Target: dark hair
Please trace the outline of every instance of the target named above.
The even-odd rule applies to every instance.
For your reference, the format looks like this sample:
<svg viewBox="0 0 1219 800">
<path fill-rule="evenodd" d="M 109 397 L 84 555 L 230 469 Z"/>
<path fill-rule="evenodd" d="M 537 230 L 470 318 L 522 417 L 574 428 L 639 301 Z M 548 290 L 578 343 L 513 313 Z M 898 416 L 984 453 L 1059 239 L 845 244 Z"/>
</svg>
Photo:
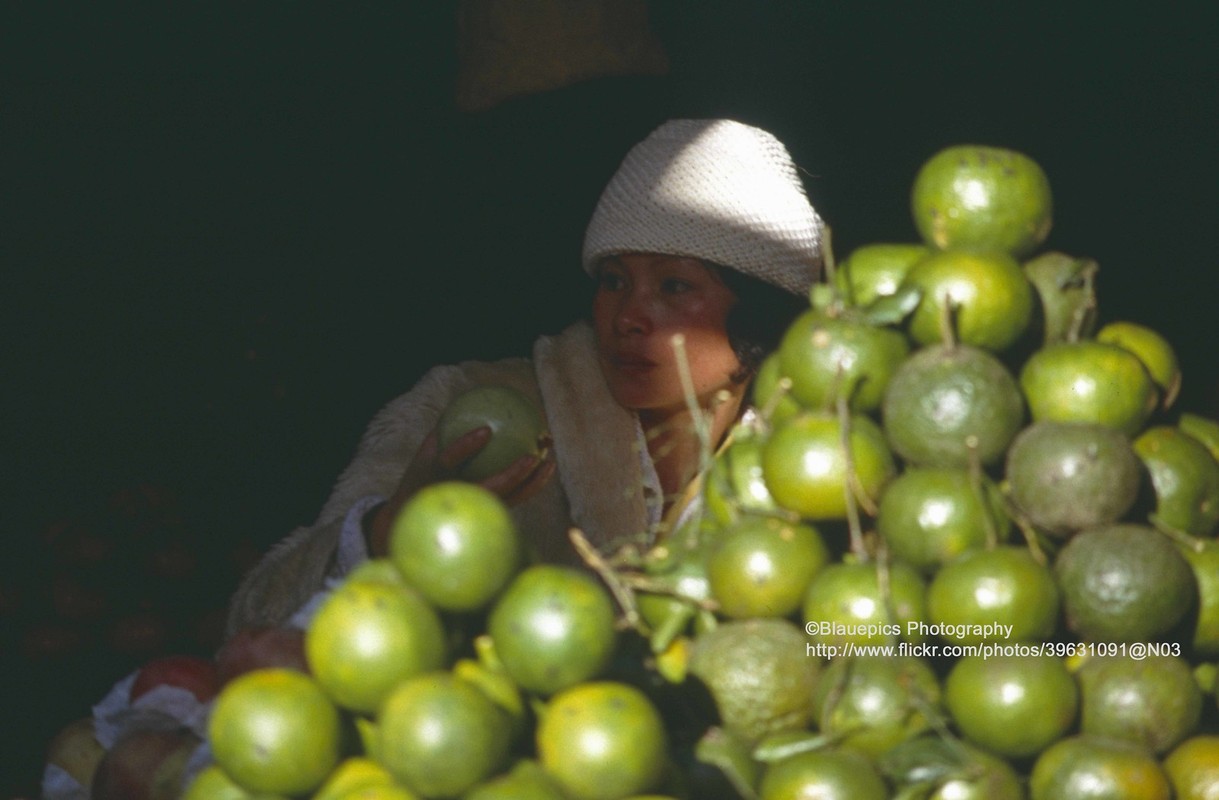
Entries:
<svg viewBox="0 0 1219 800">
<path fill-rule="evenodd" d="M 720 277 L 737 298 L 726 319 L 726 329 L 730 343 L 742 367 L 731 376 L 734 382 L 743 383 L 753 378 L 766 357 L 778 348 L 782 338 L 796 317 L 811 307 L 808 297 L 795 294 L 759 279 L 744 274 L 732 268 L 716 264 L 708 264 Z"/>
</svg>

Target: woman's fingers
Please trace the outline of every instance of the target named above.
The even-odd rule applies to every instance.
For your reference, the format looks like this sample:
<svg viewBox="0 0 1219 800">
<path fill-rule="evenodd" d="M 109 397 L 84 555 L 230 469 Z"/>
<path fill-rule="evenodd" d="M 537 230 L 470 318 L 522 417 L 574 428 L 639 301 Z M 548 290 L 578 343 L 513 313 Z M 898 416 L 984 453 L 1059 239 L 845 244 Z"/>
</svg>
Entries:
<svg viewBox="0 0 1219 800">
<path fill-rule="evenodd" d="M 481 481 L 481 485 L 500 496 L 510 505 L 516 505 L 536 493 L 553 474 L 555 466 L 553 459 L 530 455 L 519 458 L 502 471 Z"/>
<path fill-rule="evenodd" d="M 490 440 L 492 434 L 491 427 L 483 426 L 474 429 L 457 438 L 439 453 L 435 462 L 444 470 L 451 473 L 456 471 L 461 464 L 479 452 Z"/>
<path fill-rule="evenodd" d="M 504 500 L 510 505 L 516 505 L 524 502 L 539 492 L 553 475 L 556 469 L 556 464 L 553 459 L 546 459 L 534 469 L 522 483 Z"/>
</svg>

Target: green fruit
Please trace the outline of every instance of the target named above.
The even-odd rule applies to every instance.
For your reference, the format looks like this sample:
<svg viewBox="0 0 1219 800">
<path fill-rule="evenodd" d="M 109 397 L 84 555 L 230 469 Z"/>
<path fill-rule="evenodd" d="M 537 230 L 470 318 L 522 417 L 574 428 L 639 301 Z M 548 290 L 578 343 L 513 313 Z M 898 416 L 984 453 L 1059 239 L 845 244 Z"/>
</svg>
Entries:
<svg viewBox="0 0 1219 800">
<path fill-rule="evenodd" d="M 311 620 L 305 636 L 305 649 L 310 672 L 335 703 L 346 709 L 369 714 L 375 713 L 384 699 L 401 680 L 442 667 L 446 652 L 445 630 L 437 613 L 409 585 L 367 580 L 341 583 L 323 602 Z"/>
<path fill-rule="evenodd" d="M 817 574 L 807 588 L 803 608 L 808 637 L 819 646 L 814 652 L 836 655 L 830 648 L 838 648 L 839 654 L 848 645 L 862 645 L 892 643 L 899 641 L 921 642 L 925 639 L 917 624 L 926 621 L 924 580 L 910 567 L 900 562 L 893 562 L 886 567 L 876 563 L 852 563 L 840 562 L 826 567 Z"/>
<path fill-rule="evenodd" d="M 834 658 L 822 673 L 814 695 L 818 728 L 824 734 L 836 736 L 839 744 L 856 749 L 874 758 L 902 742 L 931 729 L 931 717 L 942 712 L 940 685 L 928 662 L 912 656 L 860 656 Z"/>
<path fill-rule="evenodd" d="M 764 480 L 762 465 L 763 436 L 752 432 L 743 425 L 733 431 L 731 442 L 717 454 L 704 484 L 704 497 L 707 507 L 715 521 L 722 525 L 730 524 L 745 512 L 772 512 L 779 509 Z"/>
<path fill-rule="evenodd" d="M 1200 550 L 1190 547 L 1179 547 L 1193 571 L 1198 585 L 1199 595 L 1197 617 L 1193 627 L 1192 647 L 1195 658 L 1219 658 L 1219 542 L 1212 541 L 1205 542 Z"/>
<path fill-rule="evenodd" d="M 416 676 L 399 683 L 378 712 L 377 747 L 378 760 L 404 785 L 426 797 L 457 797 L 498 772 L 507 760 L 510 744 L 510 727 L 503 712 L 475 685 L 447 672 L 435 672 Z"/>
<path fill-rule="evenodd" d="M 1106 643 L 1119 642 L 1154 642 L 1176 625 L 1196 602 L 1198 591 L 1190 565 L 1168 538 L 1149 526 L 1127 523 L 1088 529 L 1072 537 L 1055 558 L 1054 570 L 1062 595 L 1066 625 L 1085 641 Z"/>
<path fill-rule="evenodd" d="M 1005 474 L 1012 500 L 1032 523 L 1049 534 L 1065 537 L 1079 530 L 1118 521 L 1133 506 L 1143 480 L 1139 459 L 1126 436 L 1111 427 L 1095 423 L 1041 421 L 1032 424 L 1016 436 L 1007 452 Z"/>
<path fill-rule="evenodd" d="M 1000 547 L 995 549 L 970 551 L 944 566 L 932 578 L 927 595 L 927 614 L 930 622 L 944 626 L 944 638 L 955 643 L 970 644 L 989 642 L 1043 641 L 1055 633 L 1060 611 L 1060 594 L 1051 569 L 1034 559 L 1025 547 Z M 988 636 L 986 629 L 994 629 Z"/>
<path fill-rule="evenodd" d="M 617 642 L 615 626 L 615 607 L 608 591 L 589 574 L 571 567 L 555 565 L 535 565 L 520 573 L 497 600 L 489 616 L 487 628 L 506 673 L 523 689 L 543 695 L 549 695 L 595 677 L 607 667 Z"/>
<path fill-rule="evenodd" d="M 1058 740 L 1036 757 L 1029 779 L 1030 800 L 1061 800 L 1068 797 L 1115 798 L 1135 800 L 1171 800 L 1172 788 L 1164 771 L 1151 754 L 1136 745 L 1087 735 L 1075 735 Z"/>
<path fill-rule="evenodd" d="M 539 762 L 547 773 L 571 800 L 615 800 L 654 789 L 661 781 L 666 763 L 667 734 L 659 711 L 644 693 L 632 685 L 602 680 L 573 686 L 552 698 L 539 719 L 535 736 Z"/>
<path fill-rule="evenodd" d="M 980 477 L 976 484 L 966 468 L 935 468 L 911 466 L 890 483 L 882 496 L 876 520 L 877 529 L 894 557 L 928 574 L 965 552 L 986 546 L 992 535 L 996 542 L 1006 540 L 1010 533 L 1011 523 L 998 490 L 990 480 Z"/>
<path fill-rule="evenodd" d="M 927 345 L 945 340 L 944 314 L 951 309 L 954 335 L 957 341 L 994 352 L 1003 351 L 1018 340 L 1031 321 L 1034 308 L 1034 292 L 1016 260 L 1005 253 L 992 251 L 948 250 L 930 255 L 912 266 L 902 285 L 919 289 L 921 299 L 908 321 L 910 337 L 917 343 Z"/>
<path fill-rule="evenodd" d="M 893 296 L 901 284 L 905 276 L 916 262 L 933 252 L 927 245 L 910 243 L 874 243 L 861 246 L 852 251 L 846 260 L 839 264 L 834 276 L 834 284 L 852 306 L 863 307 L 882 297 Z"/>
<path fill-rule="evenodd" d="M 789 386 L 781 390 L 780 382 L 783 378 L 781 365 L 778 351 L 773 351 L 763 361 L 753 382 L 752 389 L 754 405 L 770 424 L 778 425 L 802 412 L 804 408 L 793 398 Z"/>
<path fill-rule="evenodd" d="M 1150 416 L 1157 402 L 1157 391 L 1152 379 L 1138 357 L 1119 346 L 1092 341 L 1058 343 L 1041 348 L 1030 356 L 1021 369 L 1019 382 L 1034 421 L 1081 422 L 1107 425 L 1130 436 L 1138 432 Z"/>
<path fill-rule="evenodd" d="M 1219 421 L 1196 414 L 1186 412 L 1180 415 L 1177 426 L 1183 431 L 1202 443 L 1216 460 L 1219 460 Z"/>
<path fill-rule="evenodd" d="M 1106 323 L 1094 336 L 1098 342 L 1115 344 L 1128 350 L 1138 357 L 1148 371 L 1161 393 L 1161 406 L 1168 409 L 1173 403 L 1181 387 L 1182 374 L 1174 348 L 1161 334 L 1149 327 L 1126 321 Z"/>
<path fill-rule="evenodd" d="M 1062 659 L 1046 655 L 966 655 L 957 660 L 950 670 L 944 684 L 945 703 L 954 722 L 967 740 L 998 755 L 1014 758 L 1025 758 L 1035 755 L 1068 732 L 1075 720 L 1078 707 L 1078 686 Z"/>
<path fill-rule="evenodd" d="M 908 462 L 921 466 L 964 467 L 970 464 L 972 449 L 981 465 L 991 464 L 1000 459 L 1023 423 L 1024 407 L 1018 386 L 1008 369 L 992 354 L 975 347 L 931 345 L 915 352 L 898 369 L 887 389 L 882 408 L 885 434 L 894 452 Z"/>
<path fill-rule="evenodd" d="M 817 681 L 818 661 L 807 656 L 805 635 L 789 621 L 775 617 L 724 622 L 694 640 L 689 664 L 690 672 L 704 684 L 714 700 L 723 726 L 751 746 L 768 734 L 805 729 L 812 718 L 813 691 Z"/>
<path fill-rule="evenodd" d="M 464 479 L 477 482 L 501 471 L 523 456 L 540 453 L 545 433 L 545 422 L 536 405 L 520 391 L 506 386 L 489 385 L 476 387 L 461 394 L 444 409 L 437 423 L 438 447 L 442 451 L 462 435 L 481 427 L 490 427 L 491 439 L 481 450 L 459 467 L 459 475 Z"/>
<path fill-rule="evenodd" d="M 847 513 L 846 492 L 851 488 L 849 467 L 853 469 L 860 489 L 873 502 L 879 497 L 886 483 L 896 472 L 896 465 L 879 427 L 865 415 L 850 416 L 849 448 L 843 446 L 842 427 L 836 415 L 807 413 L 792 419 L 777 427 L 766 442 L 762 454 L 763 477 L 776 503 L 810 520 L 846 519 Z"/>
<path fill-rule="evenodd" d="M 1219 465 L 1203 444 L 1177 427 L 1155 426 L 1143 432 L 1133 441 L 1133 448 L 1149 473 L 1156 497 L 1156 522 L 1177 531 L 1199 537 L 1212 537 L 1219 523 Z"/>
<path fill-rule="evenodd" d="M 806 524 L 794 524 L 770 517 L 745 517 L 729 528 L 710 548 L 707 563 L 707 573 L 712 594 L 718 602 L 720 613 L 731 618 L 768 617 L 786 617 L 800 608 L 806 587 L 811 579 L 831 558 L 818 530 Z"/>
<path fill-rule="evenodd" d="M 1184 659 L 1168 655 L 1139 658 L 1129 655 L 1090 657 L 1076 673 L 1081 689 L 1081 733 L 1128 741 L 1161 756 L 1196 731 L 1201 716 L 1203 703 L 1202 691 L 1194 680 L 1191 667 Z"/>
<path fill-rule="evenodd" d="M 506 506 L 497 495 L 475 484 L 450 481 L 430 485 L 419 491 L 405 504 L 392 524 L 389 540 L 389 557 L 413 587 L 438 609 L 453 611 L 474 611 L 487 605 L 516 573 L 524 559 L 523 543 Z"/>
<path fill-rule="evenodd" d="M 934 733 L 901 742 L 880 756 L 877 761 L 882 773 L 888 777 L 896 790 L 911 790 L 919 800 L 1026 800 L 1020 777 L 1006 760 L 955 739 L 942 738 Z"/>
<path fill-rule="evenodd" d="M 846 398 L 854 411 L 869 411 L 878 408 L 891 375 L 909 352 L 905 336 L 897 331 L 842 317 L 833 317 L 818 311 L 809 311 L 797 318 L 789 327 L 778 349 L 781 372 L 792 380 L 792 396 L 805 407 L 814 410 L 830 410 L 839 397 Z"/>
<path fill-rule="evenodd" d="M 1028 156 L 1010 149 L 978 145 L 958 145 L 945 148 L 935 154 L 920 167 L 913 184 L 911 202 L 914 221 L 923 240 L 940 249 L 956 248 L 1001 250 L 1019 257 L 1029 253 L 1045 241 L 1052 224 L 1052 197 L 1049 182 L 1042 168 Z"/>
<path fill-rule="evenodd" d="M 759 788 L 759 800 L 799 800 L 806 798 L 821 800 L 884 800 L 890 796 L 882 778 L 867 757 L 851 748 L 818 750 L 796 754 L 768 765 L 763 775 Z"/>
</svg>

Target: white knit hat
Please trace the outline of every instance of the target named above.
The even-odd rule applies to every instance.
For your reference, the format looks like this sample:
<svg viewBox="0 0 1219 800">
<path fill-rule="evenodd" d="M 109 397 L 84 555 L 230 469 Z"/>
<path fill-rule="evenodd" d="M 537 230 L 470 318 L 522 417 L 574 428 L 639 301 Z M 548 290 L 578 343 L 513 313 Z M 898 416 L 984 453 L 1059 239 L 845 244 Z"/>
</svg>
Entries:
<svg viewBox="0 0 1219 800">
<path fill-rule="evenodd" d="M 631 252 L 656 253 L 694 257 L 733 268 L 798 294 L 807 293 L 821 266 L 821 221 L 808 199 L 786 147 L 769 132 L 731 120 L 712 120 L 673 120 L 663 124 L 630 151 L 602 194 L 586 232 L 583 249 L 583 267 L 591 276 L 602 257 Z"/>
</svg>

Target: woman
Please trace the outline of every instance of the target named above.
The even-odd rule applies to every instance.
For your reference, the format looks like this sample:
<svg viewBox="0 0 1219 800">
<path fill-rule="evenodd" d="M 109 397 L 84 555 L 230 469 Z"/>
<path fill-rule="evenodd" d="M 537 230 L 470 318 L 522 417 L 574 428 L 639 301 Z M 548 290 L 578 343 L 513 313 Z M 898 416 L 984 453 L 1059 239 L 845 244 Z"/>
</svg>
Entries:
<svg viewBox="0 0 1219 800">
<path fill-rule="evenodd" d="M 694 494 L 703 445 L 684 388 L 691 384 L 700 412 L 710 421 L 708 441 L 716 447 L 744 410 L 750 378 L 795 314 L 804 307 L 821 262 L 821 222 L 808 200 L 786 148 L 767 132 L 731 120 L 675 120 L 664 124 L 631 150 L 601 196 L 585 235 L 582 266 L 596 281 L 591 318 L 535 342 L 531 359 L 466 363 L 433 369 L 413 389 L 378 412 L 314 525 L 299 529 L 276 546 L 244 580 L 230 604 L 229 633 L 248 627 L 283 624 L 331 577 L 339 577 L 369 555 L 383 555 L 394 515 L 419 488 L 444 478 L 487 442 L 488 430 L 473 431 L 438 453 L 434 428 L 440 413 L 455 396 L 479 384 L 509 385 L 523 391 L 544 411 L 553 443 L 547 458 L 527 456 L 482 483 L 506 500 L 537 557 L 552 561 L 575 561 L 566 532 L 578 526 L 595 546 L 606 549 L 626 539 L 654 538 L 673 525 Z"/>
</svg>

